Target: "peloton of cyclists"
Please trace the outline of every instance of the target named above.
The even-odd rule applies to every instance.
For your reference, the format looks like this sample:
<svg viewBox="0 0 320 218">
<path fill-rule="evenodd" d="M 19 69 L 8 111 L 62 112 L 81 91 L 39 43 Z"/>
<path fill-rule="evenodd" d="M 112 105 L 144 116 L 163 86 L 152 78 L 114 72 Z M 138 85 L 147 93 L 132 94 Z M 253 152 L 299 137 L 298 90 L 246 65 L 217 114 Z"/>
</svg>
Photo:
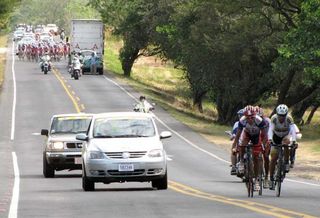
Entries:
<svg viewBox="0 0 320 218">
<path fill-rule="evenodd" d="M 298 128 L 294 123 L 293 119 L 288 113 L 288 107 L 282 103 L 276 107 L 276 113 L 270 118 L 265 115 L 261 107 L 248 105 L 245 108 L 238 111 L 238 115 L 243 113 L 243 115 L 234 125 L 231 139 L 234 139 L 231 150 L 231 175 L 236 175 L 237 170 L 243 172 L 244 167 L 243 162 L 243 158 L 245 147 L 250 141 L 254 146 L 253 150 L 254 158 L 254 170 L 257 179 L 258 167 L 258 161 L 257 156 L 261 151 L 263 154 L 265 175 L 264 182 L 264 188 L 268 188 L 273 189 L 274 173 L 277 160 L 277 150 L 272 144 L 294 144 L 296 146 L 289 151 L 288 147 L 284 148 L 285 153 L 286 171 L 293 167 L 295 158 L 295 150 L 297 146 L 296 142 L 297 138 L 301 138 L 301 134 Z M 239 152 L 240 160 L 238 164 L 238 170 L 236 166 L 236 153 Z M 257 184 L 256 184 L 254 189 L 258 189 Z M 269 159 L 269 155 L 271 155 L 271 162 Z M 289 159 L 291 163 L 289 166 Z M 271 180 L 268 180 L 269 176 Z"/>
</svg>

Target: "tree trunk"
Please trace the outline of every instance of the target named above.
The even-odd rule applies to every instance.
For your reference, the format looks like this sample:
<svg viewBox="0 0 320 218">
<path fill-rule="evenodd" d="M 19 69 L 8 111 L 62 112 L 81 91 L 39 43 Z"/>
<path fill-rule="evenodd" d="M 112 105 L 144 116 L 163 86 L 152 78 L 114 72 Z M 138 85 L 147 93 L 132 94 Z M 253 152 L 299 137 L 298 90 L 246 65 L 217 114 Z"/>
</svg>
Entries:
<svg viewBox="0 0 320 218">
<path fill-rule="evenodd" d="M 193 96 L 193 106 L 201 113 L 203 113 L 203 109 L 202 104 L 203 99 L 207 92 L 208 91 L 196 91 Z"/>
<path fill-rule="evenodd" d="M 306 123 L 307 125 L 311 123 L 313 117 L 315 112 L 316 112 L 319 106 L 318 104 L 314 106 L 311 111 L 307 119 Z"/>
<path fill-rule="evenodd" d="M 294 119 L 295 123 L 302 125 L 304 124 L 303 116 L 306 110 L 309 108 L 310 104 L 307 104 L 307 102 L 303 102 L 305 101 L 301 102 L 295 105 L 292 111 L 292 115 Z"/>
<path fill-rule="evenodd" d="M 286 103 L 285 102 L 286 97 L 288 93 L 294 77 L 296 73 L 296 71 L 292 69 L 291 69 L 288 74 L 286 78 L 282 84 L 281 85 L 277 102 L 277 105 L 282 104 Z M 270 116 L 273 116 L 271 115 L 275 114 L 276 107 L 275 107 Z"/>
</svg>

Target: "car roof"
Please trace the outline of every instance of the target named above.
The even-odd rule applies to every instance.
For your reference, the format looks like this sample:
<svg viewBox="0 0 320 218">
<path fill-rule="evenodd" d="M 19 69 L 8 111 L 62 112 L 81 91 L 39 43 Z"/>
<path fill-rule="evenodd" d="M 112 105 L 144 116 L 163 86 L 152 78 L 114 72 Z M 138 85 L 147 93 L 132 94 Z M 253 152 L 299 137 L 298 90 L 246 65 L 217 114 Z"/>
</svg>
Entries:
<svg viewBox="0 0 320 218">
<path fill-rule="evenodd" d="M 60 117 L 80 117 L 93 116 L 93 114 L 91 113 L 71 113 L 69 114 L 59 114 L 53 115 L 53 118 Z"/>
<path fill-rule="evenodd" d="M 119 118 L 124 117 L 141 118 L 153 118 L 154 116 L 153 114 L 149 113 L 131 112 L 106 112 L 108 113 L 103 113 L 95 114 L 93 117 L 93 119 L 100 118 Z"/>
</svg>

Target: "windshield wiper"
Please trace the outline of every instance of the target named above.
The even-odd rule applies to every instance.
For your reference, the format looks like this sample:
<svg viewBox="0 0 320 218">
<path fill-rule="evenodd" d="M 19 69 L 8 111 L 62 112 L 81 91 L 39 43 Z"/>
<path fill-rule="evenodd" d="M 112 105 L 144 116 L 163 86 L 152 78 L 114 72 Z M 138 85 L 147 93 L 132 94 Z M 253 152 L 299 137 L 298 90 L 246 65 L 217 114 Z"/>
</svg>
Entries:
<svg viewBox="0 0 320 218">
<path fill-rule="evenodd" d="M 126 134 L 128 135 L 118 135 L 113 137 L 118 138 L 128 138 L 143 137 L 149 137 L 145 135 L 130 134 Z"/>
</svg>

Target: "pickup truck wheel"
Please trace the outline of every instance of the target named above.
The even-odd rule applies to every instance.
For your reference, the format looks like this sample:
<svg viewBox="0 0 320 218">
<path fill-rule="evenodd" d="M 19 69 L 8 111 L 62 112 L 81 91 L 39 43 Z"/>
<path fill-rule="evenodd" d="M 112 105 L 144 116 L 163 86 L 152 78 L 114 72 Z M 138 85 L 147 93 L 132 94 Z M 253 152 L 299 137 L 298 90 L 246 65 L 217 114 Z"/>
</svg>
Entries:
<svg viewBox="0 0 320 218">
<path fill-rule="evenodd" d="M 153 188 L 157 188 L 159 190 L 164 190 L 168 188 L 168 184 L 167 171 L 165 175 L 163 178 L 162 178 L 155 180 L 152 181 L 152 186 Z"/>
<path fill-rule="evenodd" d="M 46 155 L 47 154 L 43 153 L 43 174 L 45 178 L 53 178 L 55 174 L 55 171 L 53 167 L 49 165 L 46 159 Z"/>
<path fill-rule="evenodd" d="M 88 180 L 88 179 L 85 172 L 84 166 L 83 164 L 82 177 L 82 187 L 84 191 L 93 191 L 95 190 L 95 186 L 94 182 Z"/>
</svg>

